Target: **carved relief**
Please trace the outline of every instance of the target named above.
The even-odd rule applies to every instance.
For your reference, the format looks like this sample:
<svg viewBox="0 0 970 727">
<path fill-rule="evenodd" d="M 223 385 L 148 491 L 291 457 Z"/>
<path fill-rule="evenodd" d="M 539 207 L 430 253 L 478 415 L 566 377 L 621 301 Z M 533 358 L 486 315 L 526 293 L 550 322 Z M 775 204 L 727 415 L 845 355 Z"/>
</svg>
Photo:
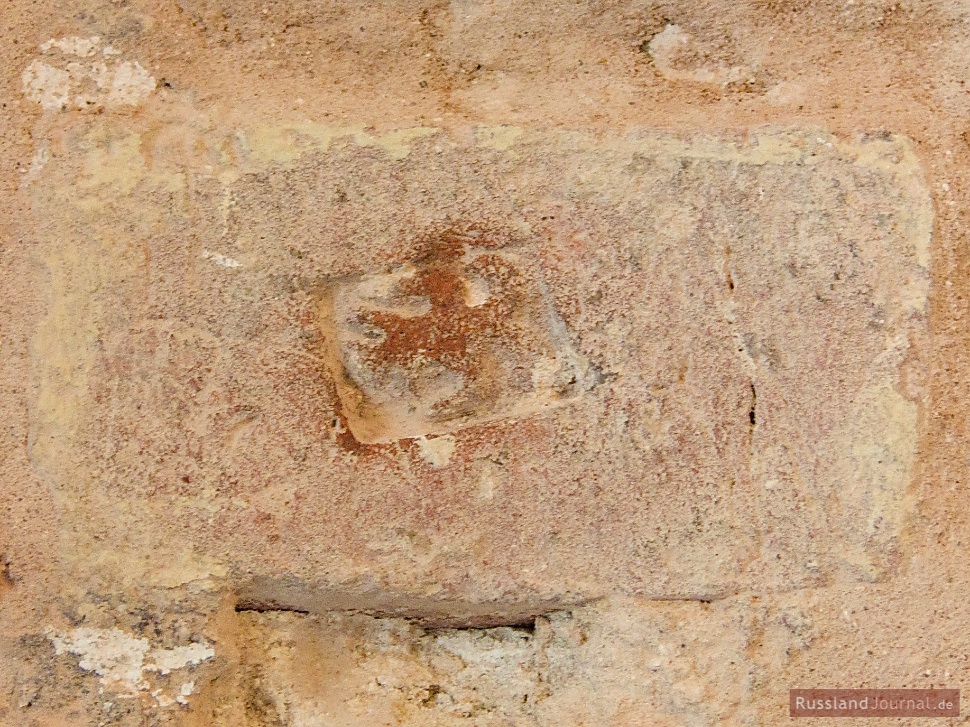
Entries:
<svg viewBox="0 0 970 727">
<path fill-rule="evenodd" d="M 564 324 L 549 301 L 538 265 L 520 250 L 476 246 L 476 236 L 447 234 L 438 239 L 426 256 L 388 270 L 340 279 L 329 284 L 321 302 L 321 318 L 330 361 L 344 415 L 356 440 L 368 444 L 445 432 L 498 419 L 523 416 L 570 402 L 594 384 L 589 365 L 572 347 Z"/>
</svg>

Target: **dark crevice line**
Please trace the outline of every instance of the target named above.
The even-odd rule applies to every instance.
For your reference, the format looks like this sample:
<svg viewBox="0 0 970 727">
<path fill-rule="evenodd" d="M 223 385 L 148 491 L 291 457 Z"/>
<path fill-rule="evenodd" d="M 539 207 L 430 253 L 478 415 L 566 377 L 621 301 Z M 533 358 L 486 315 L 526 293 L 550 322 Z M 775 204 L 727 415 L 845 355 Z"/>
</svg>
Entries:
<svg viewBox="0 0 970 727">
<path fill-rule="evenodd" d="M 531 616 L 506 619 L 496 618 L 488 618 L 485 624 L 464 624 L 456 620 L 452 623 L 439 615 L 421 616 L 353 609 L 334 609 L 326 612 L 365 616 L 376 619 L 399 619 L 420 627 L 429 632 L 442 631 L 479 631 L 497 628 L 509 628 L 523 631 L 531 634 L 535 631 L 537 619 L 549 616 L 560 611 L 554 611 Z M 311 611 L 291 606 L 272 604 L 244 602 L 234 606 L 235 613 L 293 613 L 303 615 L 312 615 Z"/>
<path fill-rule="evenodd" d="M 750 429 L 753 430 L 757 424 L 757 391 L 753 378 L 750 383 L 751 397 L 749 412 L 749 417 Z"/>
<path fill-rule="evenodd" d="M 311 611 L 294 607 L 272 604 L 242 603 L 236 605 L 234 609 L 236 613 L 254 612 L 257 613 L 272 613 L 276 612 L 291 613 L 295 613 L 305 615 L 309 615 Z"/>
</svg>

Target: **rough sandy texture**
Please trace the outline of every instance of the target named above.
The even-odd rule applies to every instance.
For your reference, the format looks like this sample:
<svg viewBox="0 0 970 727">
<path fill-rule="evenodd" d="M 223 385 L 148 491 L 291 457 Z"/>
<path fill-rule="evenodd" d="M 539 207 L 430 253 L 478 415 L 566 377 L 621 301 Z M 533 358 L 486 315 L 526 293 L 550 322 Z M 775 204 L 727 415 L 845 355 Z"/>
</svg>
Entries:
<svg viewBox="0 0 970 727">
<path fill-rule="evenodd" d="M 262 3 L 14 2 L 5 6 L 0 219 L 2 287 L 0 550 L 0 725 L 326 726 L 331 725 L 755 725 L 787 722 L 788 687 L 962 686 L 970 675 L 970 586 L 963 561 L 967 496 L 965 236 L 970 9 L 955 3 L 798 3 L 763 1 L 742 3 Z"/>
</svg>

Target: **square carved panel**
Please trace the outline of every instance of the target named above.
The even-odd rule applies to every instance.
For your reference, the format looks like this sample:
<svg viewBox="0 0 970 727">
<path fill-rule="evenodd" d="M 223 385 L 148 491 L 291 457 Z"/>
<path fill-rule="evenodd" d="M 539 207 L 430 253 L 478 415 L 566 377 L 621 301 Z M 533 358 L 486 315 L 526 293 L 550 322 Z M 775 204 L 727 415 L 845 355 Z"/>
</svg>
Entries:
<svg viewBox="0 0 970 727">
<path fill-rule="evenodd" d="M 342 408 L 355 439 L 366 444 L 442 433 L 499 419 L 533 414 L 570 402 L 595 383 L 587 361 L 574 348 L 564 323 L 553 307 L 536 260 L 511 247 L 484 248 L 488 233 L 474 228 L 462 234 L 443 232 L 434 237 L 425 254 L 410 262 L 379 272 L 339 279 L 328 284 L 321 305 L 322 324 Z"/>
</svg>

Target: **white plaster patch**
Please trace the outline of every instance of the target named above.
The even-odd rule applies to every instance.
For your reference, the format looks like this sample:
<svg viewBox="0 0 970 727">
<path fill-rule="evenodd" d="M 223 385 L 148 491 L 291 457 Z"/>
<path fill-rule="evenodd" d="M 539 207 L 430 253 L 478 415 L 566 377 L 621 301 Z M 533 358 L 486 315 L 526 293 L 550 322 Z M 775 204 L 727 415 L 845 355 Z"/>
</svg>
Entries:
<svg viewBox="0 0 970 727">
<path fill-rule="evenodd" d="M 63 634 L 48 629 L 47 635 L 54 647 L 56 654 L 70 653 L 79 657 L 78 665 L 84 670 L 93 672 L 101 676 L 103 685 L 129 690 L 145 689 L 147 685 L 142 676 L 145 658 L 150 649 L 149 640 L 132 636 L 119 629 L 98 629 L 82 627 Z"/>
<path fill-rule="evenodd" d="M 121 61 L 115 68 L 110 84 L 108 99 L 109 105 L 136 105 L 155 88 L 155 79 L 137 62 Z"/>
<path fill-rule="evenodd" d="M 675 24 L 668 24 L 666 28 L 651 39 L 648 45 L 650 55 L 658 69 L 666 77 L 672 80 L 687 80 L 702 83 L 728 84 L 737 81 L 750 74 L 749 70 L 742 67 L 699 61 L 696 57 L 696 44 L 689 34 Z"/>
<path fill-rule="evenodd" d="M 456 448 L 456 438 L 452 435 L 445 435 L 432 438 L 420 437 L 416 440 L 422 457 L 426 462 L 436 468 L 446 466 L 449 462 Z"/>
<path fill-rule="evenodd" d="M 50 153 L 46 142 L 42 142 L 36 149 L 31 161 L 30 167 L 27 172 L 27 179 L 30 180 L 34 178 L 39 174 L 50 159 Z"/>
<path fill-rule="evenodd" d="M 231 268 L 241 267 L 242 263 L 236 260 L 223 255 L 206 249 L 202 253 L 202 257 L 209 260 L 222 267 Z"/>
<path fill-rule="evenodd" d="M 28 98 L 38 103 L 46 110 L 57 110 L 67 106 L 71 88 L 71 81 L 70 74 L 66 71 L 35 60 L 25 70 L 22 75 L 22 80 L 24 91 Z"/>
<path fill-rule="evenodd" d="M 767 101 L 774 106 L 786 106 L 803 104 L 809 98 L 810 94 L 809 88 L 804 84 L 793 82 L 783 81 L 776 84 L 769 89 L 765 96 Z"/>
<path fill-rule="evenodd" d="M 81 669 L 97 674 L 101 679 L 102 687 L 128 693 L 149 690 L 151 686 L 145 674 L 155 672 L 165 675 L 179 669 L 197 665 L 215 656 L 215 650 L 208 644 L 197 643 L 171 648 L 152 648 L 148 639 L 131 635 L 117 628 L 105 629 L 83 627 L 60 633 L 51 627 L 45 633 L 52 643 L 57 655 L 68 653 L 79 657 L 78 664 Z M 181 685 L 179 695 L 173 698 L 162 689 L 153 689 L 150 693 L 161 707 L 171 706 L 177 701 L 184 704 L 184 699 L 194 690 L 194 682 L 187 682 Z"/>
<path fill-rule="evenodd" d="M 185 705 L 188 703 L 187 698 L 194 692 L 195 686 L 195 681 L 190 681 L 182 684 L 179 691 L 179 695 L 174 700 L 180 704 Z"/>
<path fill-rule="evenodd" d="M 58 39 L 51 39 L 44 43 L 40 47 L 41 51 L 48 52 L 55 49 L 60 51 L 65 54 L 74 55 L 80 57 L 88 57 L 94 55 L 100 49 L 100 36 L 94 36 L 87 38 L 83 38 L 76 36 L 69 36 Z"/>
<path fill-rule="evenodd" d="M 40 104 L 44 110 L 51 111 L 73 108 L 89 110 L 135 106 L 149 96 L 155 87 L 155 79 L 138 62 L 118 59 L 119 51 L 110 46 L 101 47 L 99 37 L 83 38 L 73 36 L 47 41 L 39 47 L 47 58 L 32 61 L 24 71 L 21 78 L 24 92 L 28 98 Z"/>
<path fill-rule="evenodd" d="M 215 655 L 214 649 L 209 645 L 200 643 L 193 643 L 186 646 L 175 647 L 171 649 L 156 649 L 149 654 L 150 662 L 146 664 L 145 669 L 167 675 L 172 671 L 192 665 L 197 665 L 211 658 Z"/>
</svg>

